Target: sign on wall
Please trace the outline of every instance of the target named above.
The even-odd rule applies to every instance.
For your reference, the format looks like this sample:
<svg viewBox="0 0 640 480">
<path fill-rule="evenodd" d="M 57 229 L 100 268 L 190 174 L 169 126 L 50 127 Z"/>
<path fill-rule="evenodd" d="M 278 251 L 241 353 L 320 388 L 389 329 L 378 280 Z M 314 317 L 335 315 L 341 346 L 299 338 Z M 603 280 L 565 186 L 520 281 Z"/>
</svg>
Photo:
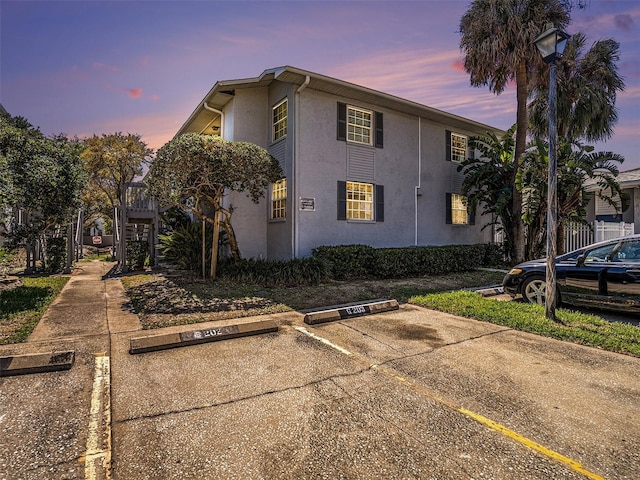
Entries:
<svg viewBox="0 0 640 480">
<path fill-rule="evenodd" d="M 300 211 L 315 211 L 315 198 L 305 197 L 300 197 Z"/>
</svg>

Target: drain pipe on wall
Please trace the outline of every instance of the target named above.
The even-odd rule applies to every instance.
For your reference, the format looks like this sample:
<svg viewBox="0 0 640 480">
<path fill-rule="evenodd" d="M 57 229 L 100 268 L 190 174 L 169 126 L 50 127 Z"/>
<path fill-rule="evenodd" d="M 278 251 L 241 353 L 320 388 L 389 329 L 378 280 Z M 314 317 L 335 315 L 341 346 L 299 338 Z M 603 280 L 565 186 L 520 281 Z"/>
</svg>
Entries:
<svg viewBox="0 0 640 480">
<path fill-rule="evenodd" d="M 202 105 L 205 109 L 218 114 L 219 115 L 220 115 L 221 120 L 220 133 L 220 137 L 224 138 L 224 113 L 221 111 L 216 109 L 209 106 L 205 100 Z"/>
<path fill-rule="evenodd" d="M 294 120 L 295 126 L 294 137 L 292 169 L 293 187 L 293 201 L 291 210 L 292 220 L 292 248 L 293 258 L 297 258 L 299 249 L 299 236 L 298 213 L 298 170 L 297 166 L 298 162 L 300 135 L 299 131 L 300 125 L 299 114 L 300 116 L 300 95 L 310 83 L 310 76 L 306 75 L 304 83 L 296 90 L 294 100 Z"/>
<path fill-rule="evenodd" d="M 418 184 L 415 188 L 415 233 L 414 246 L 418 246 L 418 198 L 422 195 L 421 190 L 421 145 L 421 117 L 418 117 L 418 180 Z"/>
</svg>

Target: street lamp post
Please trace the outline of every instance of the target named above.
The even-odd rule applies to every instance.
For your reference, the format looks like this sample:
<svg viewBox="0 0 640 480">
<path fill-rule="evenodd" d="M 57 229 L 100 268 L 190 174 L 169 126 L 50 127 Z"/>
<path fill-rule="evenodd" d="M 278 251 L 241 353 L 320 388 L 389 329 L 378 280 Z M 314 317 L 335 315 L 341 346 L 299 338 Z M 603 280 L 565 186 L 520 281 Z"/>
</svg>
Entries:
<svg viewBox="0 0 640 480">
<path fill-rule="evenodd" d="M 545 62 L 549 64 L 550 69 L 549 84 L 548 112 L 549 148 L 547 211 L 547 227 L 546 248 L 547 252 L 545 304 L 547 319 L 556 320 L 555 312 L 557 301 L 556 291 L 557 211 L 557 156 L 556 95 L 556 62 L 563 54 L 567 41 L 571 37 L 566 33 L 556 28 L 552 24 L 547 24 L 547 29 L 536 39 L 535 43 Z"/>
</svg>

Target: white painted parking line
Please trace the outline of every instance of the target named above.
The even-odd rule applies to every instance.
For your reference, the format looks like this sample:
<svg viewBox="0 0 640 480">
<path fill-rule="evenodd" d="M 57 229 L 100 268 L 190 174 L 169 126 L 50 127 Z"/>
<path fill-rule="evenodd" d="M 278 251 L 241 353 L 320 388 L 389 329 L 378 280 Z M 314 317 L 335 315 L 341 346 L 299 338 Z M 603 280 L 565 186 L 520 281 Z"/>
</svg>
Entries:
<svg viewBox="0 0 640 480">
<path fill-rule="evenodd" d="M 110 474 L 111 452 L 111 417 L 110 394 L 110 357 L 98 354 L 95 358 L 95 368 L 93 385 L 91 397 L 90 416 L 85 456 L 85 480 L 107 479 L 111 478 Z"/>
<path fill-rule="evenodd" d="M 349 351 L 341 347 L 322 337 L 318 336 L 313 333 L 308 331 L 305 327 L 293 327 L 298 331 L 336 350 L 346 355 L 350 356 L 353 354 Z"/>
</svg>

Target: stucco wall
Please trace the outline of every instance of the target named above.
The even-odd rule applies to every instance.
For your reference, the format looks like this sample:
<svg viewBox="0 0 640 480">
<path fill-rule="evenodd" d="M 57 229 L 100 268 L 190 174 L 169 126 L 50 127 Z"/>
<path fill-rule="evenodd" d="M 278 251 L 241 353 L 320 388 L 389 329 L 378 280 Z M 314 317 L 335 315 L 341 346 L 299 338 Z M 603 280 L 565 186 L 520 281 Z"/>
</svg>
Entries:
<svg viewBox="0 0 640 480">
<path fill-rule="evenodd" d="M 362 243 L 377 247 L 400 247 L 416 245 L 416 197 L 415 188 L 418 184 L 419 161 L 421 162 L 422 180 L 421 196 L 417 197 L 418 245 L 436 245 L 487 242 L 491 240 L 491 229 L 481 232 L 482 220 L 478 214 L 475 226 L 460 226 L 446 225 L 445 193 L 451 191 L 451 173 L 457 166 L 445 160 L 445 127 L 420 120 L 422 148 L 419 159 L 419 118 L 392 111 L 307 89 L 300 97 L 300 145 L 298 161 L 298 196 L 315 198 L 315 211 L 298 212 L 298 256 L 308 255 L 315 246 Z M 360 147 L 372 150 L 374 157 L 374 174 L 373 183 L 384 186 L 384 204 L 385 216 L 383 222 L 362 222 L 337 220 L 337 180 L 367 181 L 348 174 L 347 151 L 351 144 L 336 139 L 337 101 L 373 110 L 382 111 L 384 118 L 384 148 Z"/>
</svg>

